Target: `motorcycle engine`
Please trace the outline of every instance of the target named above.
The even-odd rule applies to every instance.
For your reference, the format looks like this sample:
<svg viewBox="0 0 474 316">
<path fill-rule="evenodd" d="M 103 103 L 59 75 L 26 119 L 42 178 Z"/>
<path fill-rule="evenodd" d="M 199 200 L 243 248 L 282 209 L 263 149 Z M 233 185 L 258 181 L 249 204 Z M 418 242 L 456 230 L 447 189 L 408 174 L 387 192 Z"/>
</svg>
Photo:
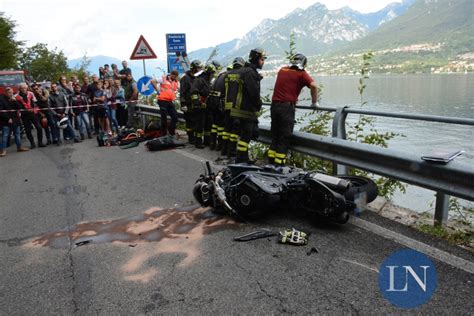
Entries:
<svg viewBox="0 0 474 316">
<path fill-rule="evenodd" d="M 282 183 L 275 179 L 275 177 L 259 174 L 252 172 L 245 172 L 231 180 L 226 189 L 226 195 L 231 206 L 243 215 L 253 215 L 262 213 L 271 209 L 280 201 L 280 194 L 283 189 Z"/>
</svg>

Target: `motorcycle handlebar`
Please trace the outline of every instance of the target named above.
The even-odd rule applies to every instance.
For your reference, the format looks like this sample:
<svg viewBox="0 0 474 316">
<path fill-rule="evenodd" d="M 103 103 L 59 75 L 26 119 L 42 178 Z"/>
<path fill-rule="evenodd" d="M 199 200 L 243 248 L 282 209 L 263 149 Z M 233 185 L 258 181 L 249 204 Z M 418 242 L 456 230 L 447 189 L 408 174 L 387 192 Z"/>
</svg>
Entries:
<svg viewBox="0 0 474 316">
<path fill-rule="evenodd" d="M 209 161 L 206 161 L 206 167 L 209 175 L 213 174 L 212 173 L 211 167 Z"/>
</svg>

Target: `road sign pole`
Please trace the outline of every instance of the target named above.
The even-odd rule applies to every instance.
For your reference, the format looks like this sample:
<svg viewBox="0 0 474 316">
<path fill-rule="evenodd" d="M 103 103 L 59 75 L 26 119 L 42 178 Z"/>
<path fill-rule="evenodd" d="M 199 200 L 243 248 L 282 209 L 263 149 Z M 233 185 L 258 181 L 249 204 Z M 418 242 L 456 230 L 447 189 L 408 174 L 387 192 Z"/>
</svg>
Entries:
<svg viewBox="0 0 474 316">
<path fill-rule="evenodd" d="M 143 63 L 143 68 L 144 74 L 146 77 L 146 70 L 145 63 L 145 59 L 142 59 Z"/>
</svg>

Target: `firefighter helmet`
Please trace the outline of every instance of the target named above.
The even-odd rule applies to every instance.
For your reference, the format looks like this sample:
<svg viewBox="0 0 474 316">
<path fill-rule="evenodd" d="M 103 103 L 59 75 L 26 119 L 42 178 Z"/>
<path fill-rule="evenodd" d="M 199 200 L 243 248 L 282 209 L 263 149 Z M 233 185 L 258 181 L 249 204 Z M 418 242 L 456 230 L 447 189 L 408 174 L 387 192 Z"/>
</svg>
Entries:
<svg viewBox="0 0 474 316">
<path fill-rule="evenodd" d="M 295 53 L 290 59 L 290 66 L 293 67 L 293 66 L 299 68 L 297 69 L 304 70 L 305 68 L 307 63 L 307 59 L 305 55 L 301 53 Z"/>
</svg>

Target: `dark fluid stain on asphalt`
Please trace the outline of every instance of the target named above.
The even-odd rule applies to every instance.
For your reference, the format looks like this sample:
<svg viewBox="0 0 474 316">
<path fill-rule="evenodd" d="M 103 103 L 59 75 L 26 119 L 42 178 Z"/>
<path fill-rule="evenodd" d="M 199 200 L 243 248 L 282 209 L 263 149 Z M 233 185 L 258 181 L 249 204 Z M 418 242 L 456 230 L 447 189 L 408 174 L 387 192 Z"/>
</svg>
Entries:
<svg viewBox="0 0 474 316">
<path fill-rule="evenodd" d="M 150 242 L 157 242 L 165 239 L 188 238 L 186 235 L 207 234 L 212 232 L 230 228 L 237 223 L 228 218 L 215 214 L 210 210 L 195 206 L 187 206 L 182 208 L 164 209 L 153 208 L 142 214 L 127 218 L 109 221 L 86 222 L 73 225 L 70 230 L 65 230 L 49 233 L 34 239 L 30 243 L 30 245 L 54 248 L 68 248 L 70 244 L 77 247 L 95 244 L 116 242 L 127 243 Z"/>
</svg>

